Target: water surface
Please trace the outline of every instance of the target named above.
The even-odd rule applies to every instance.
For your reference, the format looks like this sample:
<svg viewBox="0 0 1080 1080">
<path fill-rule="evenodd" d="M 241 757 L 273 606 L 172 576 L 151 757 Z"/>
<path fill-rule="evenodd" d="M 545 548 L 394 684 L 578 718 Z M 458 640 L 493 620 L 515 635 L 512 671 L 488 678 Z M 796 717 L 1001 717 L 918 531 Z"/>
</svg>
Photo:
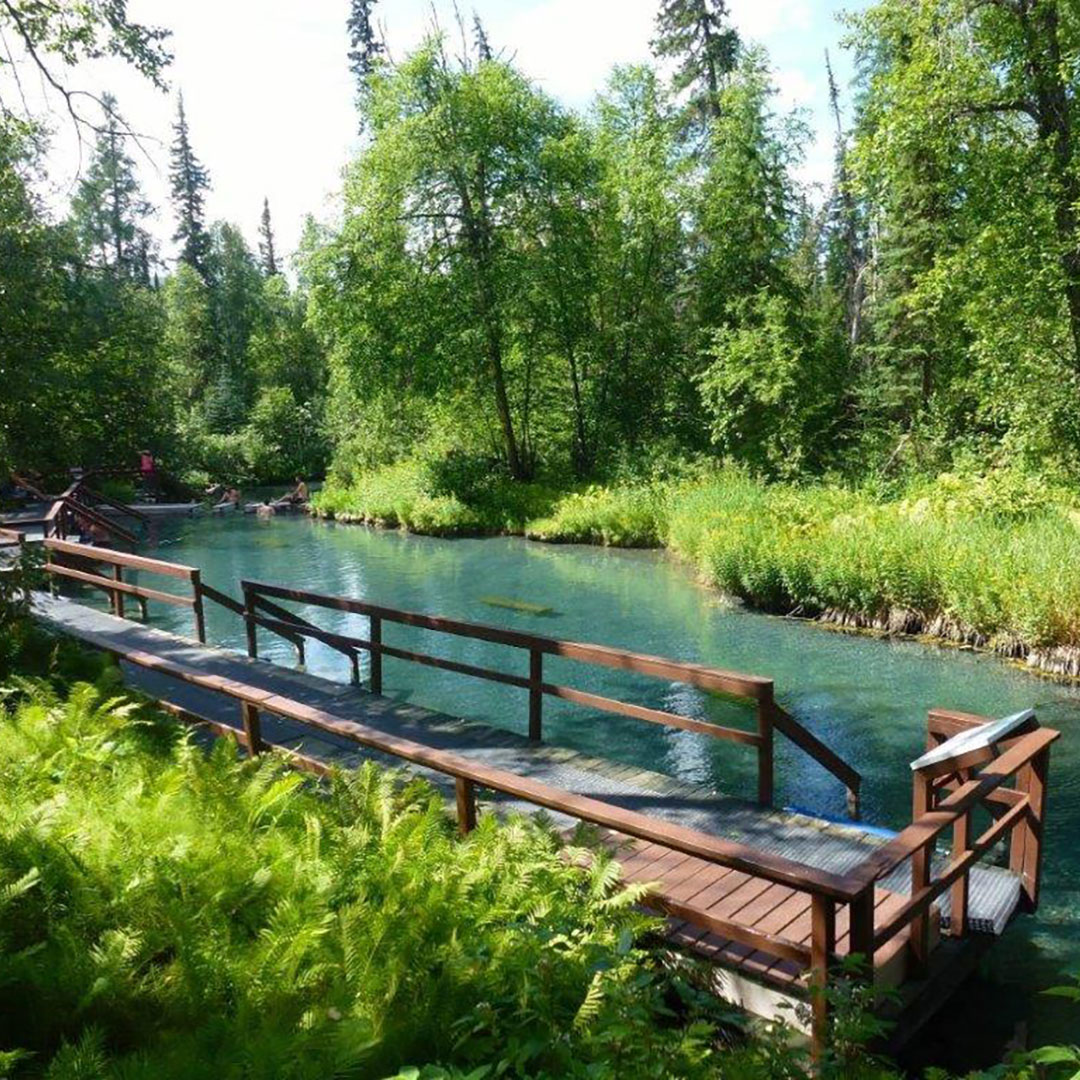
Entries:
<svg viewBox="0 0 1080 1080">
<path fill-rule="evenodd" d="M 268 521 L 232 516 L 165 524 L 158 541 L 160 557 L 200 566 L 205 581 L 238 597 L 241 578 L 372 600 L 388 606 L 511 627 L 556 637 L 595 642 L 771 677 L 780 703 L 863 773 L 863 817 L 875 824 L 899 829 L 910 820 L 911 783 L 908 762 L 923 750 L 927 709 L 936 706 L 999 715 L 1034 706 L 1043 724 L 1063 730 L 1051 767 L 1043 901 L 1038 916 L 1019 918 L 994 950 L 981 980 L 960 998 L 978 1045 L 985 1048 L 988 1018 L 996 1038 L 1008 1039 L 1018 1024 L 1027 1024 L 1032 1039 L 1077 1037 L 1080 1012 L 1034 991 L 1061 982 L 1066 972 L 1080 970 L 1080 690 L 1045 681 L 988 656 L 927 645 L 847 635 L 734 607 L 694 582 L 684 566 L 661 554 L 535 544 L 517 539 L 442 540 L 285 517 Z M 544 740 L 638 764 L 735 793 L 753 794 L 757 769 L 752 750 L 698 735 L 603 714 L 545 697 Z M 383 689 L 396 697 L 524 733 L 527 725 L 526 692 L 386 658 Z M 752 711 L 715 695 L 618 672 L 545 657 L 545 679 L 707 719 L 751 728 Z M 844 814 L 844 792 L 828 774 L 778 736 L 777 801 L 834 817 Z M 526 675 L 529 657 L 518 650 L 387 624 L 384 641 Z M 210 639 L 242 650 L 246 643 L 239 619 L 211 605 L 207 615 Z M 346 682 L 349 664 L 340 654 L 309 640 L 308 667 L 319 674 Z M 323 627 L 365 635 L 366 619 L 313 608 L 297 610 Z M 190 633 L 188 611 L 152 605 L 155 623 Z M 261 655 L 292 664 L 293 648 L 268 633 L 260 638 Z M 952 1011 L 950 1040 L 964 1026 Z"/>
</svg>

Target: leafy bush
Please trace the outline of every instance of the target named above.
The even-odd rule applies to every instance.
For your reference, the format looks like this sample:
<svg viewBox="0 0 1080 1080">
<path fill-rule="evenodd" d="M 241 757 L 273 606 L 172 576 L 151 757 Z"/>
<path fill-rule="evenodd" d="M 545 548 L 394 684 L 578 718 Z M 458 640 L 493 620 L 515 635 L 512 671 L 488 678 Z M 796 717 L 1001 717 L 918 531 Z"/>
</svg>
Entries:
<svg viewBox="0 0 1080 1080">
<path fill-rule="evenodd" d="M 549 511 L 557 492 L 541 483 L 522 484 L 515 482 L 488 461 L 451 454 L 443 458 L 402 461 L 364 472 L 350 487 L 331 482 L 312 499 L 316 513 L 339 520 L 402 528 L 439 536 L 522 533 L 528 520 Z"/>
<path fill-rule="evenodd" d="M 636 891 L 617 891 L 613 864 L 601 860 L 585 871 L 561 857 L 558 839 L 532 820 L 502 823 L 488 814 L 467 841 L 458 838 L 439 795 L 426 784 L 367 766 L 322 788 L 268 760 L 241 763 L 226 742 L 207 754 L 149 708 L 83 683 L 64 694 L 24 684 L 0 726 L 0 781 L 6 794 L 0 814 L 0 1051 L 14 1075 L 150 1077 L 274 1077 L 383 1076 L 412 1061 L 470 1069 L 489 1062 L 499 1076 L 706 1076 L 712 1053 L 712 1026 L 701 1022 L 702 999 L 659 971 L 635 943 L 653 923 L 635 910 Z"/>
<path fill-rule="evenodd" d="M 667 512 L 667 489 L 660 484 L 646 486 L 609 488 L 594 486 L 583 492 L 566 495 L 556 503 L 549 517 L 529 522 L 525 533 L 533 539 L 600 544 L 623 547 L 658 547 L 662 542 Z"/>
</svg>

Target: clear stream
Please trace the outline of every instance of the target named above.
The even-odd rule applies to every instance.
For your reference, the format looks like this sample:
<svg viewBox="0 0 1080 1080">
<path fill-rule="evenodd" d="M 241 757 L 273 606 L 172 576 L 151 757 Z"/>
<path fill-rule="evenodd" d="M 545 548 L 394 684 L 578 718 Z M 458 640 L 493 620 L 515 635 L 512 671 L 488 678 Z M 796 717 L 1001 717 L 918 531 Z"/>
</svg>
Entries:
<svg viewBox="0 0 1080 1080">
<path fill-rule="evenodd" d="M 443 540 L 286 517 L 264 521 L 233 515 L 164 523 L 156 542 L 160 557 L 199 566 L 207 582 L 238 597 L 242 577 L 368 600 L 399 608 L 507 626 L 557 637 L 600 643 L 772 677 L 781 703 L 863 773 L 863 819 L 893 829 L 910 822 L 910 761 L 924 746 L 926 710 L 938 705 L 998 716 L 1034 705 L 1042 722 L 1065 733 L 1053 750 L 1042 906 L 1037 916 L 1018 919 L 991 953 L 983 974 L 960 994 L 941 1033 L 927 1032 L 920 1049 L 933 1061 L 956 1057 L 969 1067 L 1016 1035 L 1033 1041 L 1079 1037 L 1080 1013 L 1074 1005 L 1036 994 L 1080 969 L 1080 689 L 1047 682 L 992 657 L 916 643 L 878 640 L 742 610 L 695 583 L 685 567 L 662 554 L 540 544 L 512 538 Z M 638 764 L 734 793 L 754 791 L 753 751 L 704 736 L 606 715 L 546 697 L 544 704 L 544 740 Z M 520 732 L 526 727 L 524 691 L 387 658 L 383 686 L 392 696 Z M 749 708 L 720 697 L 623 673 L 545 657 L 545 678 L 706 719 L 749 726 L 754 720 Z M 841 786 L 782 738 L 777 739 L 777 803 L 842 817 L 844 802 Z M 519 650 L 387 624 L 384 641 L 525 675 L 529 658 Z M 235 616 L 209 604 L 209 639 L 243 650 L 243 625 Z M 322 676 L 347 681 L 348 661 L 315 641 L 308 643 L 308 668 Z M 364 635 L 366 619 L 321 609 L 298 609 L 319 625 Z M 190 633 L 188 610 L 151 604 L 154 623 Z M 279 638 L 264 633 L 260 645 L 263 656 L 293 664 L 294 649 Z M 970 1036 L 970 1047 L 959 1047 L 958 1031 Z"/>
</svg>

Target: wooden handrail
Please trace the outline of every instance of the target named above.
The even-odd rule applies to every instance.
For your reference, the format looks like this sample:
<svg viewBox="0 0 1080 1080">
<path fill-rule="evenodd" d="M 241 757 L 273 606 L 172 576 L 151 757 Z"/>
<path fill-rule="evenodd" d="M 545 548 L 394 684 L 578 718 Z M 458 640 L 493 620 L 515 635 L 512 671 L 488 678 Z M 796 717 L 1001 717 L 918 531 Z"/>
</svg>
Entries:
<svg viewBox="0 0 1080 1080">
<path fill-rule="evenodd" d="M 539 742 L 542 731 L 542 699 L 548 695 L 615 714 L 721 738 L 753 747 L 758 754 L 758 800 L 763 806 L 772 804 L 773 782 L 772 729 L 772 680 L 601 646 L 559 640 L 487 624 L 468 622 L 395 609 L 362 601 L 245 580 L 241 582 L 248 616 L 249 655 L 257 656 L 256 625 L 280 633 L 287 630 L 312 636 L 342 651 L 350 648 L 367 650 L 372 658 L 371 690 L 381 693 L 381 659 L 388 656 L 524 689 L 529 691 L 528 737 Z M 757 710 L 757 732 L 748 732 L 543 681 L 543 656 L 552 655 L 656 677 L 676 679 L 752 702 Z M 390 645 L 382 640 L 382 622 L 387 621 L 526 650 L 531 658 L 528 678 Z M 255 609 L 267 594 L 285 600 L 368 616 L 371 627 L 368 639 L 322 631 L 284 609 L 277 608 L 278 619 L 256 619 Z M 353 660 L 354 681 L 358 681 L 357 666 Z"/>
<path fill-rule="evenodd" d="M 145 601 L 150 599 L 171 604 L 189 606 L 193 611 L 196 640 L 206 643 L 204 597 L 206 590 L 201 581 L 201 573 L 197 568 L 95 546 L 53 538 L 47 535 L 43 543 L 48 552 L 75 557 L 91 563 L 104 563 L 113 567 L 113 576 L 109 578 L 86 570 L 69 567 L 51 560 L 47 562 L 44 569 L 55 576 L 66 577 L 105 591 L 109 594 L 114 613 L 121 617 L 125 615 L 124 596 L 137 597 L 145 612 Z M 123 568 L 128 568 L 188 581 L 191 588 L 190 597 L 131 584 L 123 580 Z"/>
<path fill-rule="evenodd" d="M 654 820 L 643 814 L 571 792 L 362 724 L 223 676 L 207 675 L 187 666 L 141 650 L 120 648 L 112 639 L 89 632 L 79 634 L 86 643 L 136 665 L 201 688 L 219 692 L 257 709 L 350 739 L 359 745 L 530 803 L 626 835 L 654 843 L 800 891 L 848 902 L 854 895 L 850 878 L 670 822 Z"/>
<path fill-rule="evenodd" d="M 198 572 L 197 568 L 183 564 L 169 562 L 106 548 L 49 538 L 45 542 L 45 548 L 99 562 L 114 564 L 158 574 L 189 580 Z"/>
<path fill-rule="evenodd" d="M 774 704 L 774 722 L 776 729 L 843 783 L 847 791 L 847 806 L 850 816 L 857 820 L 860 816 L 861 775 L 811 732 L 780 706 Z"/>
<path fill-rule="evenodd" d="M 1040 728 L 1021 739 L 979 773 L 977 777 L 966 782 L 941 802 L 936 808 L 925 813 L 851 872 L 862 884 L 869 885 L 936 841 L 942 833 L 999 787 L 1011 778 L 1060 737 L 1060 732 L 1046 728 Z"/>
<path fill-rule="evenodd" d="M 537 651 L 546 654 L 685 683 L 703 689 L 727 693 L 737 697 L 759 700 L 771 698 L 773 683 L 771 679 L 731 672 L 600 645 L 564 641 L 488 624 L 458 620 L 389 608 L 364 601 L 283 587 L 262 582 L 243 580 L 242 589 L 278 598 L 353 613 L 379 617 L 385 620 L 460 636 Z"/>
<path fill-rule="evenodd" d="M 81 515 L 100 527 L 107 530 L 115 538 L 120 539 L 134 547 L 138 542 L 137 537 L 129 530 L 108 518 L 92 505 L 82 500 L 81 495 L 83 489 L 80 485 L 73 494 L 65 496 L 62 500 L 70 512 L 77 516 Z"/>
<path fill-rule="evenodd" d="M 143 524 L 149 521 L 148 516 L 135 508 L 112 498 L 94 489 L 90 488 L 83 482 L 77 489 L 78 494 L 87 496 L 96 502 L 104 504 L 121 513 L 133 518 Z"/>
<path fill-rule="evenodd" d="M 309 635 L 345 653 L 349 648 L 368 650 L 374 661 L 385 655 L 529 690 L 529 734 L 534 740 L 541 737 L 541 697 L 551 696 L 610 713 L 732 741 L 755 748 L 759 756 L 759 802 L 768 806 L 772 801 L 772 725 L 846 785 L 850 815 L 859 817 L 860 775 L 773 701 L 773 680 L 592 644 L 565 641 L 495 626 L 394 609 L 364 601 L 246 580 L 241 583 L 250 610 L 260 605 L 267 609 L 266 596 L 367 616 L 373 624 L 369 639 L 323 631 L 284 608 L 275 609 L 276 619 L 259 619 L 258 625 L 279 634 L 291 630 Z M 542 680 L 542 659 L 545 654 L 681 682 L 754 702 L 758 710 L 758 731 L 746 731 L 666 711 L 637 705 Z M 382 620 L 528 650 L 531 658 L 529 678 L 384 644 L 378 631 Z M 302 626 L 289 626 L 290 620 L 298 620 Z M 254 639 L 249 631 L 249 642 L 254 649 Z"/>
<path fill-rule="evenodd" d="M 101 588 L 111 593 L 117 592 L 176 605 L 193 607 L 195 602 L 193 597 L 178 595 L 135 585 L 116 578 L 111 579 L 48 561 L 43 568 L 47 572 Z"/>
<path fill-rule="evenodd" d="M 80 502 L 72 490 L 77 485 L 73 485 L 56 500 L 46 515 L 44 523 L 47 536 L 64 531 L 63 516 L 65 511 L 77 517 L 81 517 L 109 533 L 112 538 L 121 540 L 133 546 L 137 545 L 137 539 L 132 533 L 102 515 L 90 505 Z"/>
</svg>

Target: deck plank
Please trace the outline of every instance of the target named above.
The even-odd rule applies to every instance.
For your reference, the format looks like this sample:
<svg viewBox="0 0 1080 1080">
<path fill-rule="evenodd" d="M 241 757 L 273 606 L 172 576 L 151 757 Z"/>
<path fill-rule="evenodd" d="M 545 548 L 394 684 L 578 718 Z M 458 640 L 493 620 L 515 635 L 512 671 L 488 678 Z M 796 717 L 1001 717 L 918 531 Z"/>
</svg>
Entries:
<svg viewBox="0 0 1080 1080">
<path fill-rule="evenodd" d="M 35 615 L 44 623 L 66 634 L 107 639 L 119 648 L 148 652 L 226 680 L 234 680 L 319 710 L 582 794 L 803 862 L 809 866 L 843 873 L 860 863 L 886 839 L 854 826 L 819 821 L 805 814 L 770 809 L 645 769 L 567 748 L 533 744 L 526 736 L 523 710 L 520 733 L 445 715 L 342 683 L 192 641 L 82 604 L 37 593 L 33 596 Z M 807 894 L 656 845 L 600 830 L 599 839 L 619 858 L 627 882 L 660 882 L 670 898 L 717 919 L 736 921 L 748 928 L 806 945 L 810 936 L 810 902 Z M 671 943 L 780 987 L 795 987 L 803 975 L 798 965 L 687 923 L 668 925 Z M 241 724 L 236 702 L 212 691 L 180 684 L 160 674 L 126 666 L 125 675 L 130 684 L 196 715 L 236 728 Z M 395 765 L 395 760 L 360 749 L 346 738 L 267 717 L 263 724 L 267 736 L 326 761 L 356 763 L 367 759 Z M 902 864 L 877 889 L 875 922 L 878 926 L 904 902 L 911 870 Z M 981 902 L 1001 888 L 1001 871 L 980 870 L 972 875 L 971 907 L 976 916 Z M 844 956 L 849 946 L 847 906 L 837 910 L 837 952 Z M 550 814 L 568 838 L 576 827 L 571 819 Z M 498 798 L 501 809 L 530 811 L 529 805 Z M 425 775 L 445 788 L 446 778 L 426 771 Z M 878 958 L 884 963 L 901 943 Z"/>
</svg>

